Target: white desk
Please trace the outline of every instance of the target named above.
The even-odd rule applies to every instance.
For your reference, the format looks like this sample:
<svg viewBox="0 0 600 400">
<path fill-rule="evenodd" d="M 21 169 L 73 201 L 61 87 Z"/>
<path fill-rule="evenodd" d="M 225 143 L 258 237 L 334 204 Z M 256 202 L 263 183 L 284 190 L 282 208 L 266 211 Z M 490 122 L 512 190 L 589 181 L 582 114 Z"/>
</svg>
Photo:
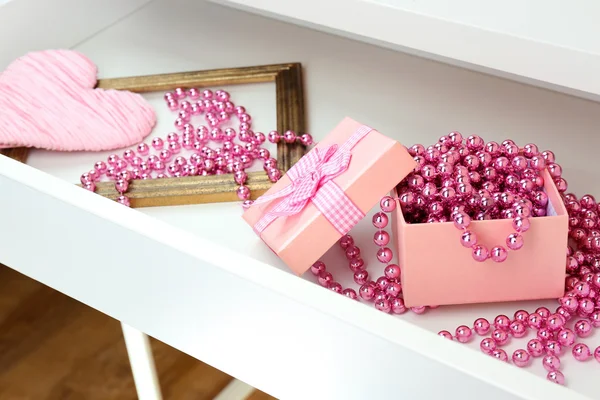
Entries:
<svg viewBox="0 0 600 400">
<path fill-rule="evenodd" d="M 600 30 L 597 21 L 600 16 L 600 4 L 593 0 L 579 0 L 572 2 L 557 0 L 507 0 L 500 2 L 472 0 L 429 0 L 425 1 L 405 0 L 308 0 L 301 1 L 259 0 L 213 0 L 231 6 L 359 40 L 471 69 L 596 100 L 600 100 L 600 80 L 595 79 L 600 63 Z"/>
<path fill-rule="evenodd" d="M 521 308 L 555 307 L 555 301 L 442 308 L 423 315 L 390 316 L 316 286 L 311 276 L 295 277 L 267 250 L 240 217 L 240 205 L 233 203 L 131 210 L 71 185 L 104 154 L 56 154 L 34 151 L 27 167 L 0 156 L 0 207 L 7 211 L 0 233 L 0 261 L 21 272 L 208 363 L 257 388 L 282 399 L 361 399 L 378 397 L 419 399 L 471 397 L 479 389 L 490 399 L 587 399 L 597 396 L 596 378 L 600 366 L 563 357 L 568 389 L 547 383 L 540 363 L 525 370 L 506 365 L 478 352 L 478 341 L 466 346 L 442 340 L 434 334 L 485 315 L 489 318 Z M 408 145 L 418 142 L 429 144 L 451 130 L 480 134 L 487 140 L 515 139 L 520 143 L 533 142 L 555 151 L 573 191 L 583 195 L 584 189 L 600 195 L 600 185 L 594 182 L 600 123 L 600 104 L 438 63 L 198 1 L 188 0 L 157 0 L 75 46 L 97 62 L 103 77 L 112 77 L 297 61 L 304 65 L 309 131 L 319 140 L 344 116 L 351 116 Z M 267 87 L 251 86 L 248 93 L 241 87 L 232 90 L 234 100 L 247 106 L 264 131 L 274 125 L 274 98 Z M 372 232 L 368 218 L 352 232 L 361 243 L 370 243 Z M 164 136 L 169 122 L 162 108 L 157 135 Z M 598 346 L 600 337 L 597 332 L 585 341 Z M 362 252 L 374 255 L 374 245 L 365 245 Z M 338 260 L 337 248 L 325 258 Z M 338 265 L 338 275 L 351 279 Z"/>
</svg>

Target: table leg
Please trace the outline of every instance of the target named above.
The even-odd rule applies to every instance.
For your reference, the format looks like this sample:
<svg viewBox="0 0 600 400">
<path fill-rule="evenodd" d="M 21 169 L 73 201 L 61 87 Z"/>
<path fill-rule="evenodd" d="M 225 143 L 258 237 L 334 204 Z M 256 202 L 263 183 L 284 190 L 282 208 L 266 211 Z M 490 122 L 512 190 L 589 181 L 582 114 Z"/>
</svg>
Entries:
<svg viewBox="0 0 600 400">
<path fill-rule="evenodd" d="M 154 361 L 150 345 L 149 338 L 144 333 L 121 322 L 124 337 L 135 384 L 138 397 L 141 400 L 162 400 L 160 385 L 157 378 Z"/>
<path fill-rule="evenodd" d="M 251 386 L 243 382 L 236 379 L 234 379 L 212 400 L 243 400 L 247 398 L 253 393 L 255 389 Z"/>
</svg>

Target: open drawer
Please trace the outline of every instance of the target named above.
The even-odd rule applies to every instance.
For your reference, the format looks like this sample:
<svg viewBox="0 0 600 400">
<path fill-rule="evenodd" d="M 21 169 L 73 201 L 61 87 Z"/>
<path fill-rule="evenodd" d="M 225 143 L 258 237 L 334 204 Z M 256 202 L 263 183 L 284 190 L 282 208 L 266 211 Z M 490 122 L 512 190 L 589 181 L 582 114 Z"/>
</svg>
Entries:
<svg viewBox="0 0 600 400">
<path fill-rule="evenodd" d="M 301 278 L 291 274 L 242 220 L 239 203 L 130 209 L 75 186 L 79 176 L 107 154 L 62 154 L 32 151 L 27 166 L 0 156 L 0 206 L 4 213 L 0 236 L 0 262 L 136 328 L 274 396 L 284 399 L 367 399 L 376 397 L 421 399 L 485 397 L 489 399 L 597 399 L 600 364 L 593 360 L 581 364 L 568 355 L 562 358 L 567 388 L 548 383 L 539 358 L 531 367 L 520 369 L 480 353 L 477 340 L 467 346 L 441 339 L 436 332 L 472 322 L 478 316 L 493 317 L 522 308 L 530 311 L 542 305 L 555 309 L 555 301 L 451 307 L 441 307 L 423 314 L 388 315 L 319 287 L 310 273 Z M 600 104 L 442 64 L 199 1 L 157 0 L 98 32 L 75 47 L 98 64 L 102 78 L 299 61 L 304 67 L 309 130 L 318 141 L 344 116 L 350 116 L 409 146 L 414 143 L 433 144 L 439 136 L 455 130 L 499 141 L 508 138 L 554 150 L 574 193 L 600 194 L 600 185 L 594 180 L 599 146 Z M 242 101 L 266 129 L 275 122 L 274 96 L 260 89 Z M 339 259 L 339 248 L 324 256 L 342 284 L 354 286 Z M 156 103 L 160 123 L 152 136 L 165 136 L 171 119 L 158 95 L 150 98 Z M 370 215 L 351 232 L 359 243 L 372 243 Z M 364 259 L 376 269 L 375 245 L 363 245 Z M 597 331 L 584 341 L 598 347 L 600 335 Z M 506 350 L 515 350 L 517 343 L 510 343 Z"/>
</svg>

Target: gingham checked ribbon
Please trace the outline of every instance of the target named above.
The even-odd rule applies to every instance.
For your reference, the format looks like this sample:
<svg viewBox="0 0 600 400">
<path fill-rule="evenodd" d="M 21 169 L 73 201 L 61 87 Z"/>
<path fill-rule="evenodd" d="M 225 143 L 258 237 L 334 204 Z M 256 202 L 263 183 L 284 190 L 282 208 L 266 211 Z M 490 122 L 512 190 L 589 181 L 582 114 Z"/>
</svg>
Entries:
<svg viewBox="0 0 600 400">
<path fill-rule="evenodd" d="M 282 200 L 266 213 L 254 226 L 254 230 L 260 234 L 276 219 L 297 214 L 311 201 L 326 218 L 341 234 L 345 234 L 364 217 L 364 213 L 349 199 L 341 188 L 332 180 L 347 170 L 351 160 L 351 149 L 373 129 L 367 126 L 360 126 L 347 141 L 340 146 L 335 144 L 323 149 L 315 148 L 310 151 L 288 170 L 287 175 L 291 181 L 289 185 L 277 192 L 259 197 L 254 203 L 255 205 L 267 203 L 277 199 Z"/>
</svg>

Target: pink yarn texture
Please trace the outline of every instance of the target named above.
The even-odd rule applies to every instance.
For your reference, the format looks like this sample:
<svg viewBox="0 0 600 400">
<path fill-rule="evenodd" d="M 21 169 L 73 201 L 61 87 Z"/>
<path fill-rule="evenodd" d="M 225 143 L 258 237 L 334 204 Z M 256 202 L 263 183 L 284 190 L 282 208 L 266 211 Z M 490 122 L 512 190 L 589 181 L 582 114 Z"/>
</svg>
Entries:
<svg viewBox="0 0 600 400">
<path fill-rule="evenodd" d="M 0 75 L 0 148 L 21 147 L 32 147 L 57 151 L 94 151 L 111 150 L 130 146 L 140 142 L 151 132 L 156 122 L 155 112 L 142 96 L 127 91 L 94 89 L 97 81 L 97 68 L 94 63 L 82 54 L 71 50 L 49 50 L 29 53 L 13 62 Z"/>
</svg>

